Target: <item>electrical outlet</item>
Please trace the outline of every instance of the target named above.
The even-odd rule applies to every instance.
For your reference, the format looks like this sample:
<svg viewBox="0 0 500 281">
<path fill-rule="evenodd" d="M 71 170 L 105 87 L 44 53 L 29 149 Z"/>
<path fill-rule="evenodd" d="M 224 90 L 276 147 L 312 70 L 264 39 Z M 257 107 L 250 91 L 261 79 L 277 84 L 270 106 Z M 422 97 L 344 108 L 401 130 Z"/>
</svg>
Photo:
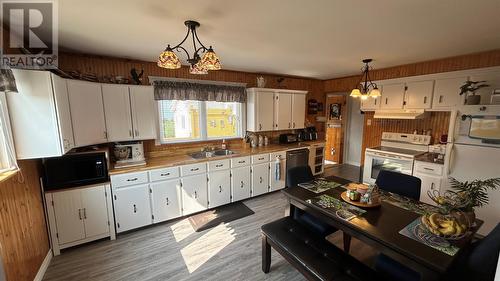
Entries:
<svg viewBox="0 0 500 281">
<path fill-rule="evenodd" d="M 367 119 L 367 126 L 371 126 L 372 122 L 372 119 Z"/>
</svg>

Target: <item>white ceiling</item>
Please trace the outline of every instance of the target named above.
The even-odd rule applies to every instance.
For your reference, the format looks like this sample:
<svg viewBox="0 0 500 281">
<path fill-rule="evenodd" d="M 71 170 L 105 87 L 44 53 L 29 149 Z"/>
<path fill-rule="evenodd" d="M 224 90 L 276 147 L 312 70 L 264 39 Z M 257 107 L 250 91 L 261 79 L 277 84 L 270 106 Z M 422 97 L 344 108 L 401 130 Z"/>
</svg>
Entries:
<svg viewBox="0 0 500 281">
<path fill-rule="evenodd" d="M 314 0 L 268 0 L 248 1 L 226 0 L 142 0 L 59 0 L 59 41 L 61 48 L 78 52 L 154 61 L 168 43 L 175 45 L 185 36 L 184 20 L 191 19 L 201 22 L 198 34 L 204 45 L 213 45 L 223 64 L 224 69 L 293 75 L 325 79 L 360 73 L 362 58 L 374 58 L 373 68 L 380 68 L 500 48 L 500 0 L 494 0 Z"/>
</svg>

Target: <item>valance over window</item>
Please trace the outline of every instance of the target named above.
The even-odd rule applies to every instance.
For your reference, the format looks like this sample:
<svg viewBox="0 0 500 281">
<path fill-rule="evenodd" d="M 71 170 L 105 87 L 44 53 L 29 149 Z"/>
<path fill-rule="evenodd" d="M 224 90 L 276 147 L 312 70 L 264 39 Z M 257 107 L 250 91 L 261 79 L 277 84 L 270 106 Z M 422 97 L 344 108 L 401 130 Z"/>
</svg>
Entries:
<svg viewBox="0 0 500 281">
<path fill-rule="evenodd" d="M 211 84 L 201 83 L 170 81 L 153 81 L 154 89 L 154 94 L 155 100 L 190 100 L 205 101 L 228 102 L 237 102 L 242 103 L 246 102 L 245 87 L 241 86 Z"/>
</svg>

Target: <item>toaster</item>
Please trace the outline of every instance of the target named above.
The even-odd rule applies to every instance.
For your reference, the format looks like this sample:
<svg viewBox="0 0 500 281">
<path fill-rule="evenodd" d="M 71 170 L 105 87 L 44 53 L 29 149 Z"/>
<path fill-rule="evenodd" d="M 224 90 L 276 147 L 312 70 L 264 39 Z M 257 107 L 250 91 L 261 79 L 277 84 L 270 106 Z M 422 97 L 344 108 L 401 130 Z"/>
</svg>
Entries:
<svg viewBox="0 0 500 281">
<path fill-rule="evenodd" d="M 290 133 L 286 134 L 280 134 L 279 139 L 279 143 L 284 144 L 290 143 L 294 143 L 298 141 L 298 136 L 295 134 Z"/>
</svg>

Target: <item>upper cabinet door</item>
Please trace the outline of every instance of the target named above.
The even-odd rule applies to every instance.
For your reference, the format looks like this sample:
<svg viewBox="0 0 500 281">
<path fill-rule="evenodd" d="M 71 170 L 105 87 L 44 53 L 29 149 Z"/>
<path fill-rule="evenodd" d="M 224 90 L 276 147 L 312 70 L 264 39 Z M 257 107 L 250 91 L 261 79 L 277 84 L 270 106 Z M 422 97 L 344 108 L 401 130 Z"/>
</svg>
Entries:
<svg viewBox="0 0 500 281">
<path fill-rule="evenodd" d="M 432 106 L 434 108 L 448 108 L 457 106 L 461 104 L 462 97 L 459 95 L 460 91 L 460 88 L 469 77 L 464 76 L 464 77 L 449 78 L 443 79 L 439 79 L 435 80 L 434 92 L 434 96 Z"/>
<path fill-rule="evenodd" d="M 83 146 L 107 142 L 107 136 L 101 87 L 102 84 L 83 81 L 73 80 L 67 80 L 70 105 L 75 142 L 75 146 Z"/>
<path fill-rule="evenodd" d="M 273 130 L 274 124 L 274 93 L 267 91 L 258 91 L 256 95 L 257 104 L 256 102 L 257 109 L 256 114 L 257 125 L 256 123 L 257 131 L 269 131 Z"/>
<path fill-rule="evenodd" d="M 380 108 L 383 109 L 402 109 L 404 100 L 405 88 L 405 83 L 399 83 L 397 84 L 384 84 L 382 91 L 381 103 Z"/>
<path fill-rule="evenodd" d="M 156 123 L 158 122 L 155 117 L 156 108 L 154 98 L 154 90 L 152 86 L 130 86 L 130 93 L 132 113 L 133 127 L 133 131 L 134 139 L 156 139 Z"/>
<path fill-rule="evenodd" d="M 102 84 L 102 92 L 108 137 L 107 135 L 108 141 L 124 141 L 133 139 L 133 132 L 130 105 L 129 87 L 126 85 Z"/>
<path fill-rule="evenodd" d="M 51 74 L 53 85 L 54 94 L 56 109 L 58 117 L 59 128 L 60 134 L 60 139 L 63 153 L 65 153 L 72 149 L 75 145 L 73 133 L 73 129 L 71 121 L 70 107 L 66 80 L 58 76 Z"/>
<path fill-rule="evenodd" d="M 287 130 L 292 128 L 292 94 L 288 93 L 281 93 L 279 92 L 275 94 L 275 101 L 274 110 L 275 108 L 274 117 L 274 130 Z"/>
<path fill-rule="evenodd" d="M 361 110 L 366 111 L 372 111 L 376 110 L 380 108 L 380 104 L 383 99 L 383 95 L 382 97 L 373 98 L 369 97 L 369 98 L 365 100 L 361 100 L 360 98 L 360 106 Z M 379 90 L 382 92 L 383 92 L 383 87 L 382 85 L 378 85 Z"/>
<path fill-rule="evenodd" d="M 306 104 L 306 95 L 304 94 L 293 94 L 292 97 L 292 129 L 298 129 L 305 128 L 305 124 Z"/>
<path fill-rule="evenodd" d="M 405 100 L 405 108 L 410 109 L 427 109 L 431 108 L 434 85 L 434 81 L 433 80 L 429 81 L 408 82 L 406 85 Z"/>
</svg>

